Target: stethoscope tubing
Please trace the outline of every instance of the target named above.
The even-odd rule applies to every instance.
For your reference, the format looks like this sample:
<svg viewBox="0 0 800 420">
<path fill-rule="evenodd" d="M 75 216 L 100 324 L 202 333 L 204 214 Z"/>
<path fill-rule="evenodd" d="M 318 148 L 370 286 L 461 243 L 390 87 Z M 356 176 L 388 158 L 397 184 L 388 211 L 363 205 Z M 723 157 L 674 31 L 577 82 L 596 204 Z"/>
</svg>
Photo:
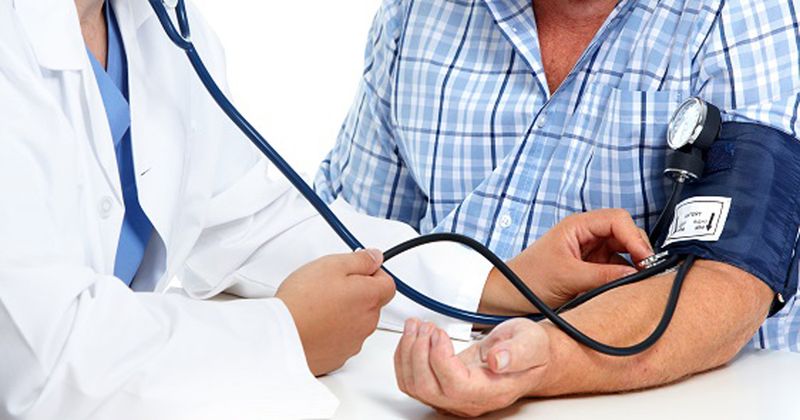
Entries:
<svg viewBox="0 0 800 420">
<path fill-rule="evenodd" d="M 172 42 L 184 51 L 203 85 L 220 108 L 246 136 L 275 166 L 314 208 L 344 243 L 354 251 L 365 248 L 358 240 L 305 181 L 246 119 L 230 101 L 214 80 L 194 47 L 183 0 L 177 0 L 176 12 L 180 33 L 176 29 L 162 0 L 149 0 L 152 7 L 161 25 Z M 679 270 L 672 288 L 663 316 L 652 334 L 639 343 L 625 347 L 611 346 L 597 341 L 583 333 L 559 315 L 558 311 L 550 308 L 498 257 L 482 244 L 466 236 L 450 233 L 440 233 L 418 237 L 390 249 L 384 254 L 387 261 L 400 253 L 427 243 L 445 241 L 461 243 L 476 251 L 493 264 L 540 313 L 525 316 L 535 321 L 547 319 L 574 340 L 601 353 L 616 356 L 627 356 L 639 353 L 652 346 L 661 337 L 671 321 L 683 282 L 694 261 L 694 256 L 689 256 Z M 437 313 L 466 322 L 482 325 L 496 325 L 514 317 L 477 313 L 454 307 L 430 298 L 411 287 L 388 270 L 383 268 L 394 280 L 397 291 L 419 305 Z M 664 271 L 678 263 L 678 257 L 673 257 L 655 266 L 609 284 L 604 291 L 641 280 Z M 600 293 L 594 292 L 593 297 Z"/>
<path fill-rule="evenodd" d="M 348 247 L 354 251 L 365 248 L 305 181 L 240 113 L 218 86 L 210 74 L 191 41 L 191 36 L 184 6 L 182 0 L 178 1 L 176 11 L 181 33 L 176 30 L 166 8 L 161 5 L 161 0 L 150 0 L 151 5 L 170 39 L 185 52 L 204 86 L 221 109 L 248 138 L 275 166 L 313 207 Z M 463 321 L 477 324 L 496 325 L 513 317 L 477 313 L 454 307 L 432 299 L 414 289 L 384 267 L 385 271 L 394 279 L 397 291 L 422 306 L 435 312 Z"/>
</svg>

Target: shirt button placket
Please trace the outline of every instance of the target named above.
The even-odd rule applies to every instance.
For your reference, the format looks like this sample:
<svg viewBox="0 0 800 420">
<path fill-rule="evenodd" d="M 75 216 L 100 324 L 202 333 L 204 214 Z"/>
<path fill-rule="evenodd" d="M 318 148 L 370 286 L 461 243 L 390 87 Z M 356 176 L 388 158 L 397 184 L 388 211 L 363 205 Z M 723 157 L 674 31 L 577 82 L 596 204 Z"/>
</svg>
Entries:
<svg viewBox="0 0 800 420">
<path fill-rule="evenodd" d="M 536 124 L 538 128 L 542 128 L 546 126 L 547 122 L 547 114 L 543 112 L 538 119 Z"/>
</svg>

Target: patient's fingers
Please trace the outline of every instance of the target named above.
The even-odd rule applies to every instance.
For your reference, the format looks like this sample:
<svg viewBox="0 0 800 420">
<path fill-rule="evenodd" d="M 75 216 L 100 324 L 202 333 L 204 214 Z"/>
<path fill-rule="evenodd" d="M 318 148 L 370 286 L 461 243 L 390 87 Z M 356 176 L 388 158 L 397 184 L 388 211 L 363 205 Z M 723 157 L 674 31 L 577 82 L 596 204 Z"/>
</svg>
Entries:
<svg viewBox="0 0 800 420">
<path fill-rule="evenodd" d="M 527 319 L 517 319 L 505 326 L 509 333 L 507 338 L 493 342 L 486 352 L 486 361 L 490 369 L 496 373 L 512 373 L 526 371 L 546 364 L 550 360 L 549 345 L 549 338 L 543 328 L 537 324 Z"/>
<path fill-rule="evenodd" d="M 445 332 L 439 329 L 437 339 L 432 342 L 431 350 L 429 358 L 431 367 L 437 378 L 444 395 L 451 395 L 457 392 L 460 386 L 467 382 L 469 375 L 468 367 L 464 363 L 461 358 L 455 355 L 453 344 Z"/>
<path fill-rule="evenodd" d="M 413 387 L 413 375 L 411 369 L 411 350 L 416 340 L 419 326 L 419 321 L 413 318 L 406 321 L 404 331 L 395 353 L 395 370 L 398 387 L 404 392 L 408 393 L 410 388 Z"/>
<path fill-rule="evenodd" d="M 434 375 L 429 359 L 432 341 L 433 336 L 438 340 L 438 329 L 432 324 L 427 322 L 422 324 L 418 332 L 417 338 L 412 348 L 412 356 L 411 354 L 413 381 L 414 383 L 412 391 L 413 395 L 427 402 L 434 402 L 439 400 L 438 396 L 441 394 L 438 381 Z"/>
</svg>

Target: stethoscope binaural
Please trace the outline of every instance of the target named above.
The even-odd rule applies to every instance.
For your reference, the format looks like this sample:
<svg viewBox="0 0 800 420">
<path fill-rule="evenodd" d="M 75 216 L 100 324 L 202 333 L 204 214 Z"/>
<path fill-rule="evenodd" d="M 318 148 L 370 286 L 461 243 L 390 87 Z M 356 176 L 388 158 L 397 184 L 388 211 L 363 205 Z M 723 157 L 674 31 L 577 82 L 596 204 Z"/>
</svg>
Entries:
<svg viewBox="0 0 800 420">
<path fill-rule="evenodd" d="M 557 309 L 552 309 L 539 299 L 505 263 L 482 244 L 466 236 L 450 233 L 436 233 L 418 237 L 393 247 L 384 253 L 386 261 L 403 252 L 428 243 L 447 241 L 460 243 L 476 251 L 494 265 L 541 314 L 531 314 L 526 317 L 535 321 L 547 319 L 576 341 L 596 351 L 613 356 L 627 356 L 637 354 L 649 348 L 661 337 L 671 321 L 685 277 L 696 259 L 690 255 L 685 258 L 664 252 L 659 253 L 642 263 L 646 268 L 634 274 L 620 279 L 583 294 Z M 661 320 L 650 336 L 637 344 L 625 347 L 612 346 L 599 342 L 584 334 L 560 316 L 560 312 L 573 308 L 605 292 L 624 285 L 638 282 L 676 267 L 681 261 Z M 239 112 L 217 85 L 193 45 L 184 0 L 149 0 L 160 23 L 171 41 L 184 51 L 202 83 L 222 110 L 248 138 L 277 168 L 316 210 L 339 237 L 354 251 L 365 248 L 313 190 Z M 715 128 L 713 118 L 706 118 L 707 114 L 714 115 L 714 107 L 694 98 L 680 107 L 672 120 L 681 119 L 687 123 L 670 125 L 680 127 L 695 124 L 687 130 L 689 140 L 677 147 L 668 164 L 668 174 L 675 182 L 671 196 L 651 235 L 651 240 L 658 238 L 670 219 L 683 185 L 702 174 L 702 159 L 698 162 L 697 158 L 711 143 L 693 144 L 696 137 L 713 135 L 712 143 L 719 130 L 718 110 Z M 495 325 L 514 317 L 477 313 L 454 307 L 432 299 L 414 289 L 384 268 L 395 281 L 397 291 L 423 307 L 446 316 L 474 324 Z M 173 24 L 167 8 L 174 8 L 179 30 Z M 704 117 L 695 121 L 680 116 L 700 114 Z M 670 130 L 670 145 L 673 146 L 673 130 Z"/>
</svg>

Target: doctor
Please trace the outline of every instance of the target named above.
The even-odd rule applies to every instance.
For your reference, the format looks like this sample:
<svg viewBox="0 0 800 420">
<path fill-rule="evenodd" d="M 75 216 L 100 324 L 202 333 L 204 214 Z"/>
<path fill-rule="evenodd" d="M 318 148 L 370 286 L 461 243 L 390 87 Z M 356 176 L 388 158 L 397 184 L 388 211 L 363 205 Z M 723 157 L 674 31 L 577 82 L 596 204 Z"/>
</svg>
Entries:
<svg viewBox="0 0 800 420">
<path fill-rule="evenodd" d="M 265 163 L 209 99 L 182 55 L 166 38 L 145 0 L 0 0 L 0 275 L 0 418 L 6 419 L 327 417 L 333 413 L 337 401 L 313 376 L 333 371 L 356 352 L 381 318 L 383 327 L 400 329 L 404 319 L 414 316 L 433 320 L 452 336 L 467 337 L 473 326 L 435 316 L 394 295 L 393 283 L 379 268 L 382 254 L 374 250 L 323 257 L 293 272 L 295 268 L 322 255 L 347 250 L 308 205 L 283 182 L 270 180 Z M 652 252 L 626 212 L 604 211 L 570 219 L 511 263 L 551 305 L 632 270 L 613 260 L 616 251 L 628 251 L 638 260 Z M 422 292 L 455 306 L 514 314 L 530 310 L 483 261 L 458 246 L 437 245 L 399 259 L 391 267 Z M 333 208 L 366 242 L 382 248 L 416 235 L 407 225 L 357 215 L 340 201 Z M 220 81 L 224 75 L 222 48 L 193 12 L 196 45 Z M 202 300 L 225 291 L 257 299 L 207 303 L 163 292 L 176 275 L 191 296 Z"/>
</svg>

